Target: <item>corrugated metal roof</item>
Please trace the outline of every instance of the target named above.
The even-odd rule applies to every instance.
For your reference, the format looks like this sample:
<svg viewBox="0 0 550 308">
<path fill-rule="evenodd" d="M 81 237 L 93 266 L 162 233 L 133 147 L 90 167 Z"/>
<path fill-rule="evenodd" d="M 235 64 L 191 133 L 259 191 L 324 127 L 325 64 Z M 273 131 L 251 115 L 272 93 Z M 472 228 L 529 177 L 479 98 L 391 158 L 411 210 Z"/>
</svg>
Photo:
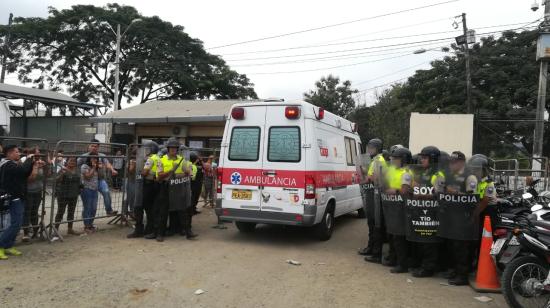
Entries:
<svg viewBox="0 0 550 308">
<path fill-rule="evenodd" d="M 237 103 L 252 103 L 260 101 L 240 100 L 165 100 L 161 101 L 151 101 L 143 104 L 108 113 L 99 117 L 91 118 L 92 122 L 123 123 L 174 123 L 197 122 L 224 121 L 232 106 Z"/>
<path fill-rule="evenodd" d="M 46 103 L 62 105 L 68 105 L 87 109 L 92 108 L 97 105 L 85 103 L 80 102 L 73 98 L 64 94 L 48 90 L 32 88 L 0 83 L 0 96 L 13 99 L 25 99 L 34 100 L 38 101 L 42 103 Z"/>
</svg>

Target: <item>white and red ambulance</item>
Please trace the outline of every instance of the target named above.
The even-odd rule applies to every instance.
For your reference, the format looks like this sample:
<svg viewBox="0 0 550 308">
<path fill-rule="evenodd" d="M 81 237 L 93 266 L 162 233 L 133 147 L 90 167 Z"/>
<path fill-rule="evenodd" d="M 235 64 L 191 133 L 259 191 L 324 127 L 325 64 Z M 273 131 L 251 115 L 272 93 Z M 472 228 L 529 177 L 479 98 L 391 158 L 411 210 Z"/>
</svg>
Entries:
<svg viewBox="0 0 550 308">
<path fill-rule="evenodd" d="M 355 211 L 359 211 L 359 217 L 365 217 L 360 190 L 360 175 L 356 166 L 361 147 L 360 139 L 356 131 L 356 124 L 306 102 L 285 102 L 281 100 L 269 100 L 262 102 L 234 104 L 226 123 L 219 163 L 218 175 L 216 213 L 223 221 L 235 221 L 237 228 L 242 232 L 252 232 L 258 224 L 278 224 L 308 226 L 315 226 L 317 235 L 323 240 L 329 240 L 334 227 L 334 218 Z"/>
</svg>

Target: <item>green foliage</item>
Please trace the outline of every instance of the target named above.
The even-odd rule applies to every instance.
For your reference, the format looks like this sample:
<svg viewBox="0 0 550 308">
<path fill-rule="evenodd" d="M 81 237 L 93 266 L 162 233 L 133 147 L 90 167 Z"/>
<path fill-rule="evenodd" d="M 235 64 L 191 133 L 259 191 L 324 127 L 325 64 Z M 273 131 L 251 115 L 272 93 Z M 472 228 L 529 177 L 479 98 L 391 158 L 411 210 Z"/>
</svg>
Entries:
<svg viewBox="0 0 550 308">
<path fill-rule="evenodd" d="M 355 102 L 352 96 L 353 94 L 358 92 L 357 90 L 351 88 L 351 82 L 347 80 L 340 84 L 340 78 L 330 75 L 326 76 L 328 77 L 323 77 L 318 81 L 315 84 L 316 89 L 304 94 L 304 100 L 312 104 L 323 108 L 328 111 L 343 117 L 347 117 L 352 113 L 355 108 Z"/>
<path fill-rule="evenodd" d="M 55 90 L 64 89 L 81 101 L 95 100 L 111 106 L 114 96 L 114 82 L 116 39 L 112 29 L 116 29 L 117 24 L 121 24 L 121 33 L 128 29 L 121 42 L 120 77 L 119 98 L 125 97 L 128 101 L 137 100 L 141 103 L 154 99 L 257 98 L 252 85 L 246 76 L 231 70 L 222 59 L 205 51 L 202 42 L 187 35 L 182 27 L 162 20 L 156 16 L 150 17 L 142 16 L 134 7 L 109 4 L 105 7 L 98 7 L 90 5 L 74 5 L 71 9 L 61 10 L 49 8 L 49 18 L 15 18 L 12 30 L 8 72 L 17 72 L 20 82 L 37 84 L 39 88 L 48 86 Z M 0 26 L 0 36 L 5 37 L 7 26 Z M 32 72 L 41 72 L 38 78 L 29 78 Z M 141 21 L 130 24 L 135 18 Z"/>
<path fill-rule="evenodd" d="M 477 123 L 475 139 L 475 151 L 497 157 L 511 157 L 519 154 L 528 155 L 532 149 L 534 121 L 518 121 L 522 119 L 534 119 L 537 98 L 539 66 L 535 59 L 537 33 L 533 31 L 525 31 L 520 33 L 506 32 L 499 38 L 490 37 L 482 38 L 480 43 L 475 44 L 470 51 L 471 61 L 472 95 L 475 106 Z M 410 112 L 431 113 L 466 113 L 466 104 L 465 61 L 461 48 L 452 45 L 448 56 L 440 60 L 433 61 L 429 70 L 419 70 L 403 84 L 395 86 L 380 95 L 376 105 L 357 109 L 352 117 L 364 127 L 364 138 L 376 137 L 385 138 L 385 144 L 407 143 Z M 544 146 L 544 152 L 546 156 L 550 155 L 550 143 L 546 142 Z"/>
</svg>

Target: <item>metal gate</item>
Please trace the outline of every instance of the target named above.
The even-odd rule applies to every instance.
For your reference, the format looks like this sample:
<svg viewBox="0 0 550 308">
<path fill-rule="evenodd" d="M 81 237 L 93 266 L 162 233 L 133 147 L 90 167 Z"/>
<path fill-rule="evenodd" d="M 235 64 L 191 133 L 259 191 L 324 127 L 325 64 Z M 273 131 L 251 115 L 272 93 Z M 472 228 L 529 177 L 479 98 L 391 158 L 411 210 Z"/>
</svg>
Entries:
<svg viewBox="0 0 550 308">
<path fill-rule="evenodd" d="M 84 232 L 94 232 L 94 220 L 108 218 L 108 224 L 127 223 L 127 210 L 124 204 L 126 190 L 121 186 L 116 185 L 119 176 L 123 180 L 127 174 L 128 166 L 128 146 L 124 144 L 74 141 L 61 140 L 56 144 L 53 156 L 56 161 L 60 161 L 62 165 L 55 169 L 55 180 L 52 185 L 52 191 L 50 219 L 47 227 L 50 238 L 63 240 L 60 230 L 61 225 L 67 225 L 67 231 L 74 230 L 74 222 L 84 222 Z M 77 188 L 74 177 L 80 177 L 80 183 Z M 67 218 L 63 217 L 67 211 Z"/>
</svg>

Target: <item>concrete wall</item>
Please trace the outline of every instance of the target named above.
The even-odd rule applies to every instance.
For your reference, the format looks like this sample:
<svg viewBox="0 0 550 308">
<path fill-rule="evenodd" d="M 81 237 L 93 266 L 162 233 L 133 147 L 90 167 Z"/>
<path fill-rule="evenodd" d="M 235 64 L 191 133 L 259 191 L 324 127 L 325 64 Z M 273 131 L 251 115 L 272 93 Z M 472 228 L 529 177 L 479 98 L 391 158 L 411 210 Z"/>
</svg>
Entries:
<svg viewBox="0 0 550 308">
<path fill-rule="evenodd" d="M 87 117 L 27 117 L 27 137 L 32 138 L 42 138 L 48 140 L 49 143 L 54 143 L 60 140 L 80 140 L 87 141 L 91 140 L 98 131 L 97 128 L 98 124 L 91 125 L 91 123 Z M 24 123 L 23 118 L 17 117 L 12 117 L 11 119 L 9 136 L 23 137 L 24 133 Z"/>
<path fill-rule="evenodd" d="M 468 157 L 472 156 L 473 138 L 474 118 L 472 114 L 429 114 L 411 113 L 410 122 L 410 129 L 409 146 L 412 154 L 420 152 L 423 147 L 430 145 L 436 146 L 441 150 L 448 152 L 449 154 L 453 151 L 460 150 Z"/>
</svg>

